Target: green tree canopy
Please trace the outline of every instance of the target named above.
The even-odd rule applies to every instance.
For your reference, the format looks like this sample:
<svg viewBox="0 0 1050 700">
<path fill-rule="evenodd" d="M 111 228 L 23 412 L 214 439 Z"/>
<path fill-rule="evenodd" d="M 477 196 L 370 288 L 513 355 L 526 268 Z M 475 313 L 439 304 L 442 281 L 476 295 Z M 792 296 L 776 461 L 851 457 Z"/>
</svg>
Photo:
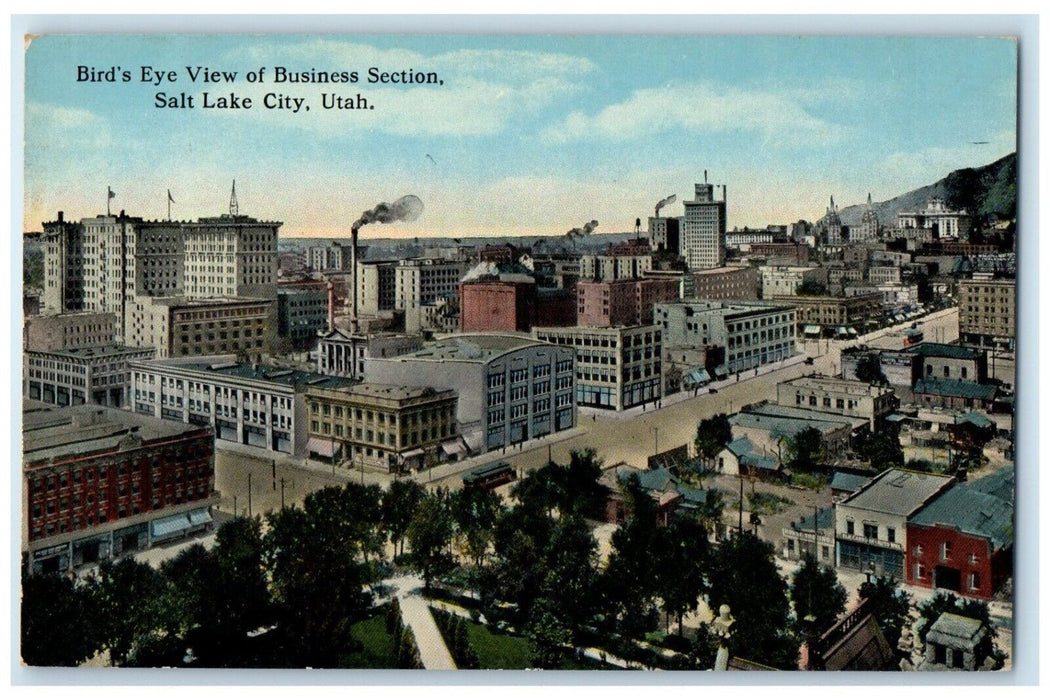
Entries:
<svg viewBox="0 0 1050 700">
<path fill-rule="evenodd" d="M 710 589 L 709 600 L 711 608 L 716 609 L 723 604 L 729 605 L 735 621 L 729 647 L 731 654 L 783 669 L 797 668 L 798 641 L 790 630 L 787 585 L 778 572 L 775 564 L 773 546 L 746 532 L 721 543 L 714 553 L 709 571 Z"/>
<path fill-rule="evenodd" d="M 861 381 L 880 386 L 886 386 L 889 382 L 882 369 L 880 358 L 877 353 L 864 353 L 858 359 L 855 372 L 856 378 Z"/>
<path fill-rule="evenodd" d="M 710 418 L 702 419 L 698 424 L 694 442 L 698 456 L 709 462 L 732 440 L 732 432 L 730 423 L 726 414 L 720 413 Z"/>
<path fill-rule="evenodd" d="M 847 593 L 838 580 L 834 570 L 820 565 L 811 557 L 807 556 L 793 576 L 791 582 L 791 599 L 794 606 L 796 631 L 801 636 L 811 633 L 819 635 L 829 629 L 846 609 Z M 806 621 L 809 616 L 814 619 Z"/>
<path fill-rule="evenodd" d="M 426 490 L 418 482 L 407 480 L 394 480 L 382 497 L 382 517 L 383 523 L 389 533 L 390 541 L 399 549 L 399 553 L 404 554 L 404 540 L 410 523 L 418 505 Z"/>
<path fill-rule="evenodd" d="M 100 622 L 97 618 L 95 600 L 89 587 L 78 585 L 75 579 L 56 573 L 25 575 L 22 580 L 21 621 L 21 657 L 23 662 L 31 666 L 75 666 L 92 657 L 104 644 L 100 634 Z"/>
<path fill-rule="evenodd" d="M 825 452 L 823 438 L 819 429 L 808 427 L 784 439 L 784 454 L 785 464 L 790 471 L 795 472 L 809 473 L 822 471 L 825 458 Z"/>
</svg>

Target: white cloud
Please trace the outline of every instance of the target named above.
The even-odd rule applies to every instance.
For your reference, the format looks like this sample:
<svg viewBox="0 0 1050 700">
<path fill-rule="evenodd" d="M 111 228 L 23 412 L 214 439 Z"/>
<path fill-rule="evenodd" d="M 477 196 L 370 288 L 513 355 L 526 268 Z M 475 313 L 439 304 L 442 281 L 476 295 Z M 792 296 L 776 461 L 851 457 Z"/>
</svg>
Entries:
<svg viewBox="0 0 1050 700">
<path fill-rule="evenodd" d="M 716 86 L 708 83 L 698 83 L 637 90 L 626 100 L 605 107 L 595 114 L 572 112 L 562 124 L 549 127 L 543 134 L 546 139 L 558 143 L 584 139 L 605 139 L 619 141 L 648 137 L 674 129 L 683 129 L 694 133 L 709 134 L 739 131 L 756 133 L 766 141 L 789 145 L 832 142 L 840 140 L 848 131 L 846 127 L 830 123 L 810 113 L 789 93 Z"/>
<path fill-rule="evenodd" d="M 560 98 L 583 91 L 587 75 L 596 69 L 591 61 L 569 55 L 528 51 L 464 49 L 430 55 L 403 49 L 380 49 L 368 45 L 320 39 L 301 42 L 290 46 L 255 46 L 229 53 L 230 64 L 267 67 L 269 78 L 264 84 L 241 84 L 238 92 L 257 100 L 250 114 L 257 119 L 329 135 L 350 135 L 356 130 L 373 130 L 401 136 L 489 136 L 501 133 L 515 116 L 532 114 Z M 354 84 L 273 84 L 273 67 L 280 65 L 292 70 L 356 71 L 360 80 Z M 367 70 L 374 66 L 382 72 L 436 72 L 443 85 L 388 86 L 368 83 Z M 274 91 L 306 98 L 311 108 L 309 117 L 258 108 L 265 93 Z M 359 93 L 375 108 L 363 111 L 322 111 L 321 93 L 332 93 L 353 98 Z"/>
<path fill-rule="evenodd" d="M 914 188 L 934 183 L 954 170 L 970 167 L 979 167 L 993 162 L 1017 149 L 1016 134 L 1013 130 L 1005 130 L 984 138 L 976 138 L 975 141 L 987 140 L 986 144 L 967 141 L 954 146 L 933 146 L 916 151 L 902 151 L 891 153 L 873 168 L 873 172 L 880 181 L 887 183 L 886 189 L 893 192 L 892 197 Z"/>
</svg>

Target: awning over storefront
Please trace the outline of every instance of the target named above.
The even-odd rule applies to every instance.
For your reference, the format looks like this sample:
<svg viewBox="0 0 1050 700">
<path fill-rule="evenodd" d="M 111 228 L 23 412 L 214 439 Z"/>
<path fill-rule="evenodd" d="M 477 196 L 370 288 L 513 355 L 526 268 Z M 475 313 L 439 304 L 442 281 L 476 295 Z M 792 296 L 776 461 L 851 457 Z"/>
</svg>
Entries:
<svg viewBox="0 0 1050 700">
<path fill-rule="evenodd" d="M 192 526 L 200 526 L 212 522 L 212 518 L 206 509 L 202 509 L 189 512 L 188 517 L 189 521 Z"/>
<path fill-rule="evenodd" d="M 858 333 L 856 329 L 852 327 L 849 327 L 848 330 L 849 334 L 854 335 L 858 335 Z"/>
<path fill-rule="evenodd" d="M 309 437 L 307 444 L 307 448 L 308 452 L 318 454 L 325 457 L 333 457 L 336 451 L 335 445 L 334 441 L 315 437 Z"/>
<path fill-rule="evenodd" d="M 714 368 L 715 375 L 721 377 L 728 377 L 729 371 L 727 365 L 721 364 Z"/>
<path fill-rule="evenodd" d="M 468 448 L 461 438 L 450 442 L 443 443 L 441 447 L 445 454 L 450 456 L 457 455 L 467 452 Z"/>
<path fill-rule="evenodd" d="M 150 531 L 152 539 L 158 539 L 180 534 L 191 527 L 191 523 L 187 514 L 183 513 L 155 520 L 150 523 Z"/>
<path fill-rule="evenodd" d="M 424 450 L 421 448 L 416 448 L 409 450 L 402 454 L 403 459 L 410 459 L 424 455 Z"/>
<path fill-rule="evenodd" d="M 704 384 L 711 381 L 711 377 L 705 368 L 690 370 L 683 378 L 684 383 L 691 385 Z"/>
<path fill-rule="evenodd" d="M 819 335 L 821 332 L 821 325 L 805 325 L 803 328 L 803 335 Z"/>
</svg>

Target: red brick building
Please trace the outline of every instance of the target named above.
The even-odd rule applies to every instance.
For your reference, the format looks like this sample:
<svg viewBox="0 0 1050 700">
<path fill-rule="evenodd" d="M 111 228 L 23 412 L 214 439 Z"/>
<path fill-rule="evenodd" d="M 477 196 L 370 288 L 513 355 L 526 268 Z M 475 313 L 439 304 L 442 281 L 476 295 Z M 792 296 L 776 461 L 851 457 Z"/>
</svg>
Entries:
<svg viewBox="0 0 1050 700">
<path fill-rule="evenodd" d="M 460 332 L 528 331 L 535 325 L 537 305 L 536 284 L 531 281 L 511 281 L 492 279 L 483 279 L 460 284 Z"/>
<path fill-rule="evenodd" d="M 989 599 L 1012 573 L 1013 527 L 1013 503 L 980 489 L 980 481 L 973 484 L 957 484 L 920 510 L 907 523 L 906 582 L 912 585 L 949 590 L 967 597 Z"/>
<path fill-rule="evenodd" d="M 698 299 L 707 300 L 756 300 L 761 285 L 758 270 L 751 267 L 721 267 L 702 270 L 693 273 L 695 289 L 693 296 Z"/>
<path fill-rule="evenodd" d="M 27 556 L 26 564 L 36 571 L 61 570 L 112 557 L 210 527 L 210 506 L 219 501 L 214 488 L 214 439 L 212 429 L 105 408 L 87 405 L 43 410 L 37 402 L 27 401 L 23 415 L 23 551 Z"/>
<path fill-rule="evenodd" d="M 678 300 L 679 285 L 676 279 L 625 279 L 619 280 L 596 282 L 581 282 L 577 284 L 578 325 L 589 327 L 610 327 L 652 324 L 654 304 Z"/>
<path fill-rule="evenodd" d="M 801 265 L 809 262 L 809 248 L 804 244 L 796 242 L 765 242 L 750 244 L 750 255 L 763 256 L 770 258 L 777 258 L 779 264 L 794 264 Z"/>
</svg>

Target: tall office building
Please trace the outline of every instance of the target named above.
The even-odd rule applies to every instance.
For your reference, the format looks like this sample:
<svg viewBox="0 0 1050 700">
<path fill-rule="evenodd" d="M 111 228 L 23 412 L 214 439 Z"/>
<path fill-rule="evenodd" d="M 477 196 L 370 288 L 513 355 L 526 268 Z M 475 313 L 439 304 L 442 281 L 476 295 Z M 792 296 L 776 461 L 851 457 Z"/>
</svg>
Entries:
<svg viewBox="0 0 1050 700">
<path fill-rule="evenodd" d="M 723 266 L 725 259 L 726 206 L 726 192 L 724 184 L 722 188 L 722 200 L 715 200 L 714 186 L 705 182 L 695 184 L 695 200 L 684 202 L 685 213 L 681 225 L 681 237 L 682 253 L 690 270 L 695 270 Z"/>
<path fill-rule="evenodd" d="M 234 197 L 229 214 L 192 221 L 151 221 L 121 213 L 85 218 L 78 223 L 67 222 L 60 211 L 57 221 L 45 223 L 45 306 L 48 313 L 72 311 L 110 312 L 116 316 L 116 342 L 128 344 L 132 335 L 150 335 L 142 316 L 157 298 L 196 300 L 245 297 L 276 300 L 278 222 L 261 221 L 238 214 Z M 276 328 L 276 308 L 271 310 L 270 328 Z"/>
</svg>

